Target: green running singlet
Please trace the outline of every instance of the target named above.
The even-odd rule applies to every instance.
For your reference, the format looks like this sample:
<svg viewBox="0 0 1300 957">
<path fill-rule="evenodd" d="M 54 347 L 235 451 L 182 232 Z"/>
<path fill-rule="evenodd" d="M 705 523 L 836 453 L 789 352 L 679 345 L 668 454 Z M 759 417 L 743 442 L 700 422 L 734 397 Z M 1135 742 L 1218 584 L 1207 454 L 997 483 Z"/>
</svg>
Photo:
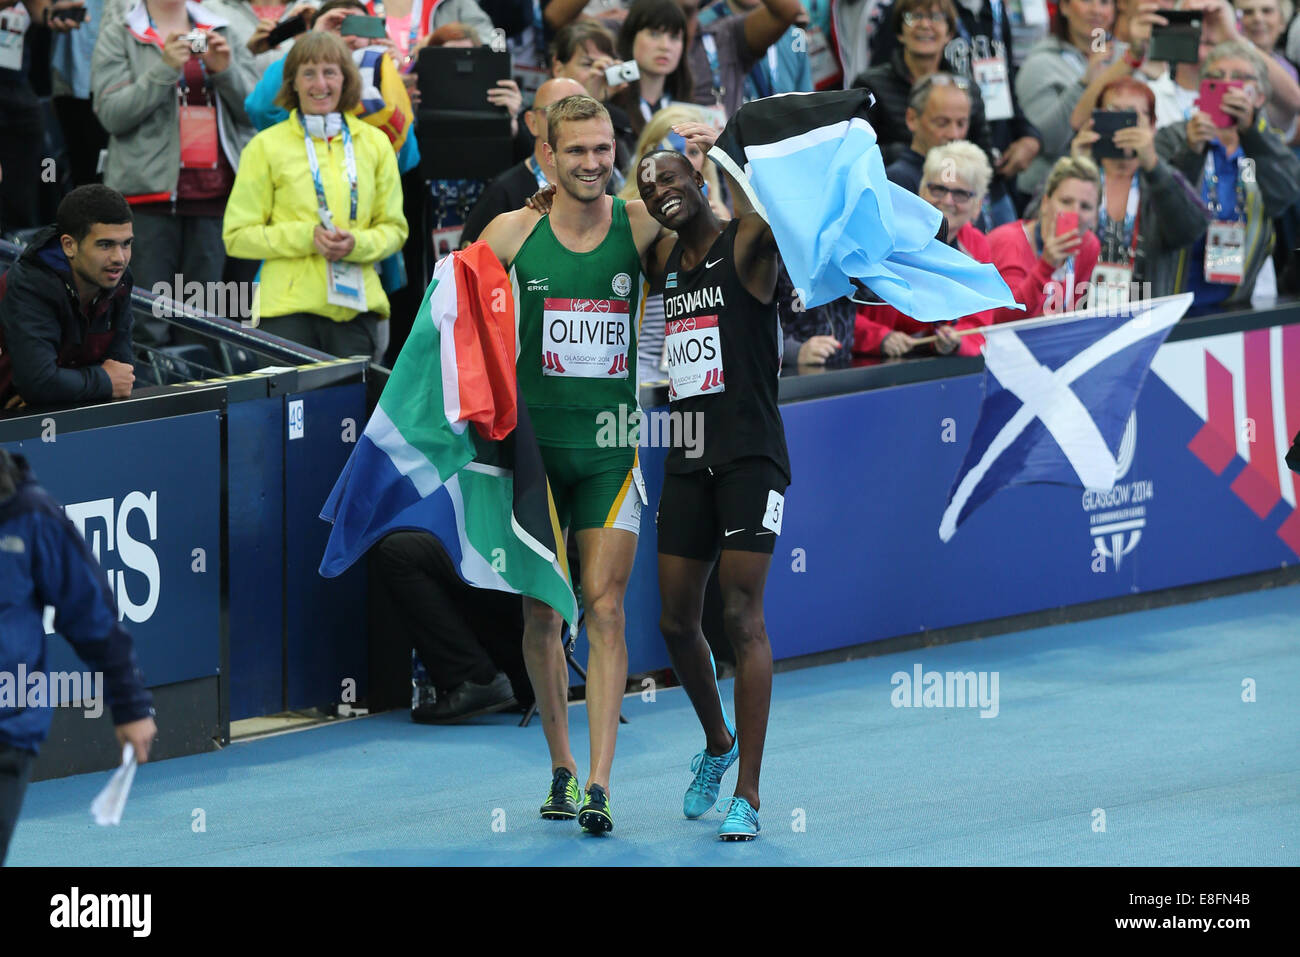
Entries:
<svg viewBox="0 0 1300 957">
<path fill-rule="evenodd" d="M 517 253 L 510 270 L 516 309 L 518 383 L 540 445 L 569 448 L 599 448 L 600 414 L 607 411 L 619 422 L 619 407 L 626 406 L 625 417 L 638 409 L 636 339 L 642 303 L 641 265 L 623 200 L 614 197 L 610 229 L 601 244 L 591 252 L 576 253 L 563 246 L 552 231 L 548 216 L 540 219 Z"/>
</svg>

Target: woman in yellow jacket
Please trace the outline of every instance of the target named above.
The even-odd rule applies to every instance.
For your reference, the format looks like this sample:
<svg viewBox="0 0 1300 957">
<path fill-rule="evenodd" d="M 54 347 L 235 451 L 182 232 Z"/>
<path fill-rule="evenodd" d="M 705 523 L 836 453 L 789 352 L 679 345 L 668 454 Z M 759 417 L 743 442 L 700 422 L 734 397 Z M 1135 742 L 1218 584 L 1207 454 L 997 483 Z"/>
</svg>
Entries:
<svg viewBox="0 0 1300 957">
<path fill-rule="evenodd" d="M 263 260 L 256 311 L 263 330 L 337 356 L 372 355 L 379 342 L 379 323 L 388 320 L 390 308 L 375 265 L 402 247 L 408 233 L 395 154 L 385 134 L 348 113 L 359 102 L 360 76 L 346 45 L 334 34 L 315 32 L 298 39 L 285 61 L 283 86 L 275 102 L 291 112 L 288 119 L 258 134 L 247 146 L 224 214 L 223 237 L 229 256 Z"/>
</svg>

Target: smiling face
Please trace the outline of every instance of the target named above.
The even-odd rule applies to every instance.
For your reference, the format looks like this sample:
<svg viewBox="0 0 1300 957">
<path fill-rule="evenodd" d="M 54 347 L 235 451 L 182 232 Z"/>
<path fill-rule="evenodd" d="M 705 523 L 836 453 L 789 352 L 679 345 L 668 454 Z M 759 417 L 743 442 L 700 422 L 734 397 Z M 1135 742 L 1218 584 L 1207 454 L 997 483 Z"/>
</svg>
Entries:
<svg viewBox="0 0 1300 957">
<path fill-rule="evenodd" d="M 614 137 L 611 123 L 604 117 L 559 122 L 552 131 L 555 137 L 554 149 L 549 142 L 545 147 L 547 165 L 554 164 L 558 186 L 579 202 L 590 203 L 602 198 L 613 170 L 614 154 Z"/>
<path fill-rule="evenodd" d="M 1240 18 L 1242 32 L 1260 49 L 1266 52 L 1272 52 L 1286 27 L 1278 0 L 1236 0 L 1235 6 Z"/>
<path fill-rule="evenodd" d="M 946 221 L 949 240 L 953 241 L 961 228 L 970 223 L 979 210 L 980 204 L 976 199 L 972 184 L 964 177 L 948 170 L 945 174 L 923 182 L 919 194 L 942 212 Z"/>
<path fill-rule="evenodd" d="M 666 76 L 676 70 L 681 58 L 683 47 L 683 38 L 681 34 L 658 28 L 647 28 L 637 32 L 633 45 L 633 56 L 641 73 L 658 76 Z"/>
<path fill-rule="evenodd" d="M 676 229 L 693 219 L 706 205 L 701 189 L 703 182 L 702 175 L 683 154 L 660 151 L 644 157 L 638 165 L 637 181 L 639 194 L 647 209 L 655 220 L 668 229 Z"/>
<path fill-rule="evenodd" d="M 915 56 L 927 57 L 940 54 L 951 37 L 945 16 L 938 7 L 928 7 L 918 5 L 902 16 L 901 43 L 905 50 Z"/>
<path fill-rule="evenodd" d="M 134 226 L 130 223 L 113 225 L 96 223 L 79 243 L 68 235 L 61 236 L 61 245 L 75 275 L 85 284 L 108 290 L 117 287 L 131 258 Z"/>
<path fill-rule="evenodd" d="M 1071 40 L 1078 46 L 1089 46 L 1096 31 L 1108 32 L 1112 29 L 1116 16 L 1116 8 L 1113 0 L 1060 0 L 1059 14 L 1066 19 Z"/>
<path fill-rule="evenodd" d="M 299 66 L 294 81 L 294 88 L 298 96 L 301 112 L 305 114 L 327 114 L 337 111 L 343 86 L 344 78 L 342 69 L 335 63 L 306 62 Z"/>
</svg>

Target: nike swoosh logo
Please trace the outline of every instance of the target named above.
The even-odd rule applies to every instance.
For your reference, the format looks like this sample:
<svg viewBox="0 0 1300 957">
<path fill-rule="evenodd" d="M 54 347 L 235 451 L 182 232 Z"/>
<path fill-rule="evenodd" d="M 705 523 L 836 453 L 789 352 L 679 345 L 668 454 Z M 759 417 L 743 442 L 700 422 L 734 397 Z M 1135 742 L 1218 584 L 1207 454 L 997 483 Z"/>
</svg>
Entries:
<svg viewBox="0 0 1300 957">
<path fill-rule="evenodd" d="M 761 531 L 755 534 L 758 535 L 771 534 L 775 534 L 773 531 L 769 530 L 765 531 Z"/>
<path fill-rule="evenodd" d="M 712 262 L 707 262 L 706 260 L 705 267 L 707 269 L 711 268 L 714 266 L 723 261 L 723 259 L 721 258 Z"/>
<path fill-rule="evenodd" d="M 728 537 L 732 535 L 736 534 L 745 530 L 743 527 L 742 529 L 732 530 L 728 531 L 724 529 L 724 537 Z"/>
</svg>

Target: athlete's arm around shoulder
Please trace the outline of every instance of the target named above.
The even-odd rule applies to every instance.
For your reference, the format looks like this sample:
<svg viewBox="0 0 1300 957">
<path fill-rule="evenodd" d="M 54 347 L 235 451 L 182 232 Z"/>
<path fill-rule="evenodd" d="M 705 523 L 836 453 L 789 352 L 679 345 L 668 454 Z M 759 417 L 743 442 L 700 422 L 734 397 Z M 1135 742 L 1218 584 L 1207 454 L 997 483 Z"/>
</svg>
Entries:
<svg viewBox="0 0 1300 957">
<path fill-rule="evenodd" d="M 638 199 L 626 201 L 625 208 L 638 252 L 641 256 L 644 274 L 652 283 L 656 283 L 661 279 L 664 265 L 676 239 L 676 234 L 662 226 L 649 212 L 644 202 Z"/>
<path fill-rule="evenodd" d="M 539 212 L 526 207 L 497 215 L 487 226 L 480 235 L 479 239 L 487 243 L 504 267 L 508 272 L 520 249 L 542 216 Z"/>
</svg>

